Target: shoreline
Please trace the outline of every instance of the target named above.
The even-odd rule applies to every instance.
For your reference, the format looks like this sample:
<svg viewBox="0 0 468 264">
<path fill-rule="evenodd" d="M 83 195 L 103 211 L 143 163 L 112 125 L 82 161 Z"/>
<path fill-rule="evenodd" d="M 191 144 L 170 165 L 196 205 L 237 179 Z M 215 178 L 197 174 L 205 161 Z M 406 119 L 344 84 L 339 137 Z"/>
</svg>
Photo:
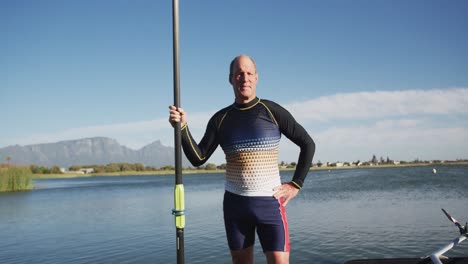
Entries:
<svg viewBox="0 0 468 264">
<path fill-rule="evenodd" d="M 78 178 L 90 177 L 107 176 L 173 176 L 176 172 L 173 170 L 163 170 L 159 171 L 130 171 L 107 173 L 93 173 L 85 174 L 73 173 L 51 174 L 33 174 L 32 177 L 33 180 L 44 179 L 55 179 Z M 322 167 L 311 167 L 309 172 L 325 170 L 336 170 L 359 169 L 385 168 L 398 167 L 406 167 L 429 166 L 441 166 L 464 165 L 468 165 L 468 162 L 464 161 L 459 162 L 441 163 L 416 163 L 400 164 L 396 165 L 392 164 L 388 164 L 365 166 L 350 166 L 336 167 L 332 166 Z M 183 169 L 182 174 L 188 175 L 192 174 L 209 173 L 224 173 L 226 170 L 208 170 L 200 169 L 202 170 L 191 169 L 189 170 Z M 281 168 L 280 171 L 294 171 L 296 168 Z"/>
</svg>

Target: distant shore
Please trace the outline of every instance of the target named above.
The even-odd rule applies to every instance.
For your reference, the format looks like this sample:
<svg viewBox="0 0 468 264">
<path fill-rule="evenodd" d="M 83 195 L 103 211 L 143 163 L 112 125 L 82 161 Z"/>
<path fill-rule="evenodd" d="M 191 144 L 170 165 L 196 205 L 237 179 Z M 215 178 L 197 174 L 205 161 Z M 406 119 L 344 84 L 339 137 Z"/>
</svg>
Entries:
<svg viewBox="0 0 468 264">
<path fill-rule="evenodd" d="M 34 179 L 49 179 L 72 178 L 88 177 L 105 176 L 139 176 L 143 175 L 152 176 L 171 176 L 175 174 L 175 170 L 160 170 L 158 171 L 126 171 L 122 172 L 102 173 L 90 173 L 86 174 L 72 173 L 50 174 L 33 174 L 32 177 Z M 355 169 L 389 168 L 394 167 L 402 167 L 425 166 L 431 167 L 440 166 L 463 165 L 468 165 L 468 161 L 459 161 L 461 162 L 439 163 L 410 163 L 394 165 L 395 164 L 383 164 L 367 166 L 345 166 L 339 167 L 333 166 L 311 167 L 310 171 L 332 170 Z M 188 174 L 213 173 L 224 173 L 225 170 L 218 169 L 214 170 L 196 169 L 183 169 L 181 173 L 185 175 Z M 281 168 L 280 171 L 294 171 L 296 168 Z"/>
</svg>

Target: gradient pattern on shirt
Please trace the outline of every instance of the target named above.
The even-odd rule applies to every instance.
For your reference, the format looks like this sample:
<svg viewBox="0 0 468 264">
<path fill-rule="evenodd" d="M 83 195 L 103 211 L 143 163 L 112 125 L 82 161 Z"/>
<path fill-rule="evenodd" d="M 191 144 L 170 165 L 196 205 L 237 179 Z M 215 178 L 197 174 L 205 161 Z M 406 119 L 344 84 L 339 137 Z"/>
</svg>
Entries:
<svg viewBox="0 0 468 264">
<path fill-rule="evenodd" d="M 220 144 L 224 151 L 226 156 L 226 190 L 236 194 L 247 196 L 269 196 L 273 195 L 273 188 L 281 184 L 278 166 L 278 150 L 281 134 L 275 120 L 266 106 L 259 100 L 253 105 L 246 108 L 238 108 L 234 107 L 226 112 L 222 122 L 219 126 L 219 134 L 224 136 L 220 139 Z"/>
</svg>

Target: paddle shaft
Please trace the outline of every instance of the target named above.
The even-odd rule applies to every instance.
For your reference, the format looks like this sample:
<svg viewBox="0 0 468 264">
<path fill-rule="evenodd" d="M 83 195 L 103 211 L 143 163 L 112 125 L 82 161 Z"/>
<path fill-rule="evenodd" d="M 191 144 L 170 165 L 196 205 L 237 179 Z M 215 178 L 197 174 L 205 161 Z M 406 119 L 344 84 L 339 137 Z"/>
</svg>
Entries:
<svg viewBox="0 0 468 264">
<path fill-rule="evenodd" d="M 176 236 L 177 256 L 177 263 L 181 264 L 185 262 L 184 257 L 184 228 L 185 224 L 184 205 L 184 191 L 182 177 L 182 165 L 181 160 L 182 156 L 181 149 L 181 126 L 179 121 L 174 127 L 175 159 L 175 177 L 174 200 L 174 207 L 173 213 L 175 216 Z M 179 54 L 179 5 L 178 0 L 173 0 L 173 61 L 174 95 L 174 106 L 178 108 L 180 107 L 180 77 Z"/>
</svg>

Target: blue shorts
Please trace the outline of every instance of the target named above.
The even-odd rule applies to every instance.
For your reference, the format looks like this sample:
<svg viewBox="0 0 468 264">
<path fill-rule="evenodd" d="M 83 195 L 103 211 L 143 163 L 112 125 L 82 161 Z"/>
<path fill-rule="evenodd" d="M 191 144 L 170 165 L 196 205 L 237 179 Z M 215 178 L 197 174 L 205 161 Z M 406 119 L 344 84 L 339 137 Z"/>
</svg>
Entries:
<svg viewBox="0 0 468 264">
<path fill-rule="evenodd" d="M 273 197 L 251 197 L 238 195 L 225 191 L 223 206 L 225 227 L 230 250 L 240 250 L 254 245 L 255 237 L 255 230 L 257 233 L 264 252 L 275 251 L 290 252 L 290 247 L 288 226 L 285 208 L 283 205 L 283 199 L 278 200 Z"/>
</svg>

